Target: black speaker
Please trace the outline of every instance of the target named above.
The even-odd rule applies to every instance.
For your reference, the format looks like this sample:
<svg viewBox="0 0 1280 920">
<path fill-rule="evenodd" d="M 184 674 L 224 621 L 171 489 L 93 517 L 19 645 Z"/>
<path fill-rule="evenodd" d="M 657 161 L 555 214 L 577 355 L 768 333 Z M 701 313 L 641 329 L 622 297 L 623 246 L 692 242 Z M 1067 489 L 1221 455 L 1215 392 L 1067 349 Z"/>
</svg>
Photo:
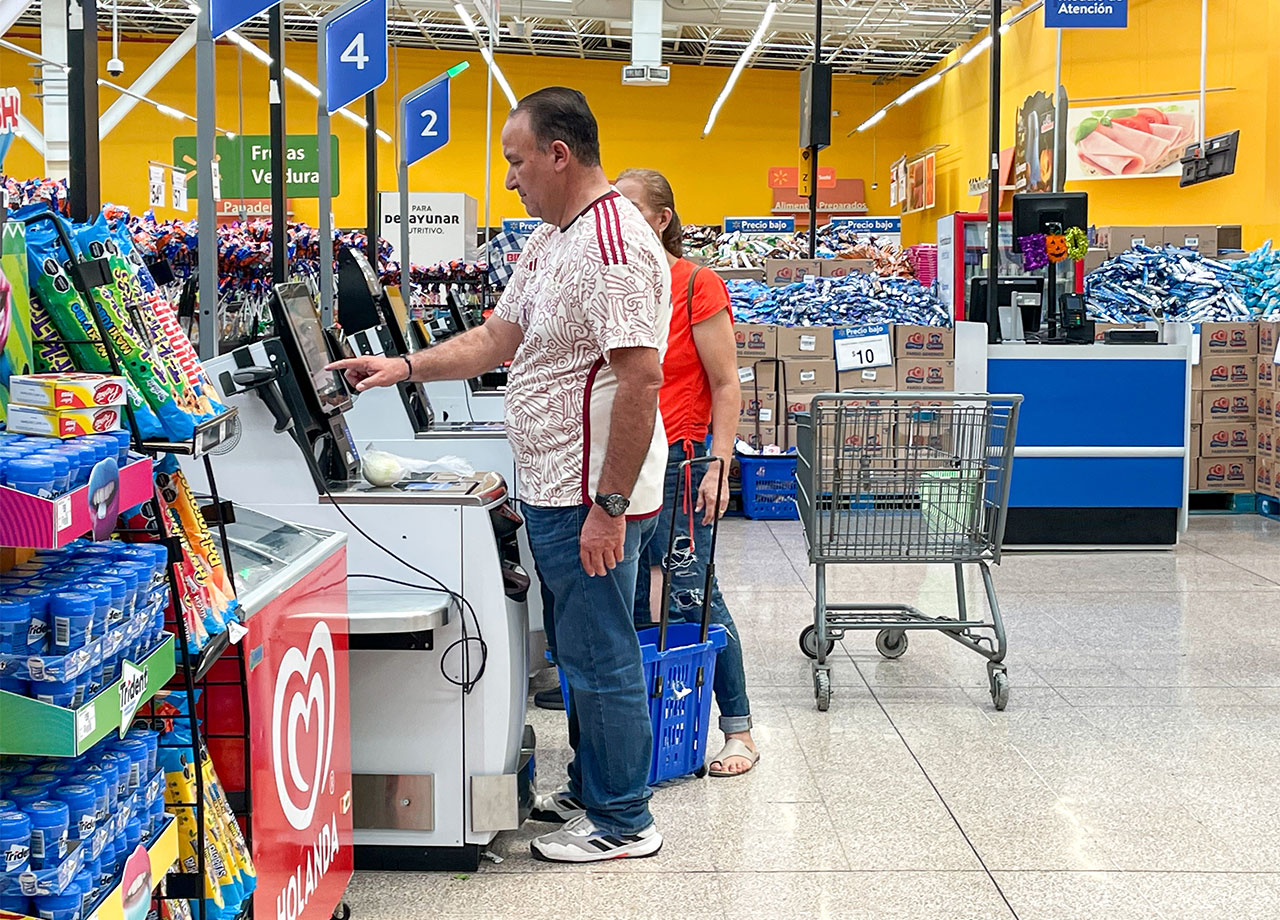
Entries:
<svg viewBox="0 0 1280 920">
<path fill-rule="evenodd" d="M 800 125 L 799 144 L 801 148 L 815 147 L 824 148 L 830 145 L 831 139 L 832 67 L 828 64 L 817 63 L 806 66 L 801 73 Z"/>
</svg>

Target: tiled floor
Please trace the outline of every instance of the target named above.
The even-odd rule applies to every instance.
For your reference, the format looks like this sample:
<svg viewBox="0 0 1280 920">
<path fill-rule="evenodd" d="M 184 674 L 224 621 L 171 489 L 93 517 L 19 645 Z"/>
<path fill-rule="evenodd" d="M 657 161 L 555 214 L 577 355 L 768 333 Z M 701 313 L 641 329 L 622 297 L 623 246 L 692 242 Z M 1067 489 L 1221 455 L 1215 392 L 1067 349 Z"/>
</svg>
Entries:
<svg viewBox="0 0 1280 920">
<path fill-rule="evenodd" d="M 903 659 L 882 660 L 867 633 L 851 633 L 836 652 L 832 709 L 816 712 L 809 669 L 795 642 L 811 615 L 812 587 L 799 525 L 728 521 L 718 557 L 722 585 L 742 632 L 761 763 L 747 778 L 682 781 L 656 791 L 652 806 L 667 843 L 656 858 L 582 868 L 533 862 L 527 842 L 544 824 L 499 837 L 491 851 L 502 860 L 473 875 L 358 874 L 348 895 L 356 920 L 416 920 L 420 918 L 700 918 L 704 917 L 1085 920 L 1280 918 L 1280 524 L 1253 516 L 1196 517 L 1182 547 L 1171 553 L 1009 556 L 995 573 L 1010 636 L 1011 704 L 1002 714 L 991 707 L 982 660 L 941 636 L 916 632 Z M 935 611 L 956 603 L 947 566 L 841 569 L 830 578 L 830 600 L 901 600 Z M 533 709 L 543 782 L 555 783 L 568 756 L 563 716 Z"/>
</svg>

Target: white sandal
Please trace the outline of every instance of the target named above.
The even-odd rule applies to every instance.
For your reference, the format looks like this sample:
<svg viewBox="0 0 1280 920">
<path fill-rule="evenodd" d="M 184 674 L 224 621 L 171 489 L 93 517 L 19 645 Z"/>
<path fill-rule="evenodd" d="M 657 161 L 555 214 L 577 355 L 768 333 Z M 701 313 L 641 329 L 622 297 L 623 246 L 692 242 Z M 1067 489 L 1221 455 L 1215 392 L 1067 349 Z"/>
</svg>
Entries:
<svg viewBox="0 0 1280 920">
<path fill-rule="evenodd" d="M 727 739 L 724 746 L 716 757 L 711 762 L 724 764 L 727 759 L 733 757 L 740 757 L 749 761 L 750 765 L 744 770 L 734 772 L 709 768 L 709 774 L 714 777 L 732 777 L 744 775 L 750 772 L 758 762 L 760 758 L 759 753 L 750 749 L 746 744 L 736 739 Z"/>
</svg>

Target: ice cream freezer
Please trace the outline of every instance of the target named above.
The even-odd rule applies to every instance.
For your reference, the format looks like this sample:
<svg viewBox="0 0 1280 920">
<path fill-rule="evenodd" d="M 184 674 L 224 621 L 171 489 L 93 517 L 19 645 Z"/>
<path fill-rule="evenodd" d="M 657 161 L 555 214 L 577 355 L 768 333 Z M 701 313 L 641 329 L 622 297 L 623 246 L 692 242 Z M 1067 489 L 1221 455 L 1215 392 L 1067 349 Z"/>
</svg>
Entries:
<svg viewBox="0 0 1280 920">
<path fill-rule="evenodd" d="M 353 824 L 349 697 L 346 535 L 287 523 L 246 508 L 236 507 L 236 522 L 228 526 L 231 561 L 247 634 L 210 669 L 206 682 L 208 706 L 205 734 L 215 766 L 241 816 L 252 815 L 247 830 L 258 875 L 254 914 L 290 920 L 327 920 L 339 905 L 353 871 Z"/>
</svg>

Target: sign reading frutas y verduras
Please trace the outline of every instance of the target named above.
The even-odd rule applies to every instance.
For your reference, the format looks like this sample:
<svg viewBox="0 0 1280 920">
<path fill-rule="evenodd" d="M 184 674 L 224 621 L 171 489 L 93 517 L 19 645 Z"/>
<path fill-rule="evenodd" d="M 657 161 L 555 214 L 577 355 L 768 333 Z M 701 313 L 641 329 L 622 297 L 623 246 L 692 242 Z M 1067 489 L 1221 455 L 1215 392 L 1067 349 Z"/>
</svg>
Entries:
<svg viewBox="0 0 1280 920">
<path fill-rule="evenodd" d="M 215 198 L 270 198 L 272 193 L 271 144 L 269 135 L 247 135 L 233 138 L 217 137 L 215 148 L 222 188 L 215 190 Z M 285 157 L 287 197 L 318 198 L 319 171 L 317 135 L 287 135 Z M 196 137 L 185 136 L 173 138 L 173 163 L 187 169 L 187 194 L 193 198 L 198 196 L 196 169 Z M 332 192 L 336 197 L 340 192 L 340 168 L 338 139 L 330 136 Z"/>
<path fill-rule="evenodd" d="M 1049 28 L 1127 28 L 1128 0 L 1045 0 L 1045 26 Z"/>
</svg>

